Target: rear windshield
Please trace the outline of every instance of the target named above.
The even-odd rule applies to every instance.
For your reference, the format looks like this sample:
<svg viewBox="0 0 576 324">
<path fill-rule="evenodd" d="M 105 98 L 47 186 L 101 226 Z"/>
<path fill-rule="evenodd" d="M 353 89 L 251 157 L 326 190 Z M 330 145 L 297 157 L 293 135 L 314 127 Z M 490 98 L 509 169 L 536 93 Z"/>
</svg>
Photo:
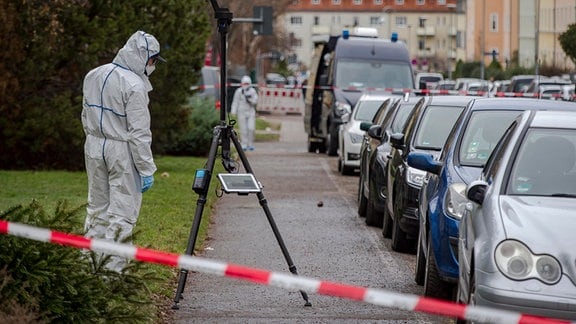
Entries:
<svg viewBox="0 0 576 324">
<path fill-rule="evenodd" d="M 336 66 L 334 86 L 340 88 L 364 88 L 368 87 L 379 88 L 400 88 L 402 89 L 413 88 L 412 70 L 409 63 L 399 62 L 383 62 L 362 60 L 340 59 Z"/>
<path fill-rule="evenodd" d="M 442 148 L 450 132 L 464 107 L 444 106 L 438 106 L 433 105 L 428 106 L 421 118 L 420 124 L 416 134 L 414 145 L 417 148 L 440 151 Z"/>
</svg>

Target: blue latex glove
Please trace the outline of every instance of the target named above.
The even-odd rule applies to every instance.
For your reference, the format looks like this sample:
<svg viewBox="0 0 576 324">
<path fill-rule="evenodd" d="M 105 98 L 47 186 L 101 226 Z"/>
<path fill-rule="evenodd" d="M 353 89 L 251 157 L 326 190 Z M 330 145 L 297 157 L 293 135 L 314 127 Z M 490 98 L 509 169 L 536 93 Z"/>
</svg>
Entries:
<svg viewBox="0 0 576 324">
<path fill-rule="evenodd" d="M 146 192 L 147 190 L 151 188 L 154 182 L 154 177 L 152 176 L 144 176 L 146 177 L 142 177 L 142 193 Z"/>
</svg>

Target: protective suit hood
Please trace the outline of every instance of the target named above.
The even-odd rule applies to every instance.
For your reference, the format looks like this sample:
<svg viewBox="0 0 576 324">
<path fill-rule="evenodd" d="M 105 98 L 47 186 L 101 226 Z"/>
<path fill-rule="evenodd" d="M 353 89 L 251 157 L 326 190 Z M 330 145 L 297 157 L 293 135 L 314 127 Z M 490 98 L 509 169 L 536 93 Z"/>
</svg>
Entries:
<svg viewBox="0 0 576 324">
<path fill-rule="evenodd" d="M 145 68 L 149 58 L 160 53 L 160 45 L 156 38 L 152 35 L 141 31 L 137 31 L 129 38 L 124 46 L 118 52 L 113 61 L 113 63 L 130 70 L 140 76 L 144 82 L 148 91 L 152 90 L 152 87 L 145 72 Z"/>
</svg>

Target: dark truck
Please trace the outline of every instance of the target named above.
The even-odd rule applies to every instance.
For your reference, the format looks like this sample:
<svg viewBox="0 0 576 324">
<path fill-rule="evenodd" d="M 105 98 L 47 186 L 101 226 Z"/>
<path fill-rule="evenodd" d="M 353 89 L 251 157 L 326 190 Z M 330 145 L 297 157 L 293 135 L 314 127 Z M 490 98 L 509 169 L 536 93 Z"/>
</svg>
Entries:
<svg viewBox="0 0 576 324">
<path fill-rule="evenodd" d="M 364 90 L 388 90 L 392 93 L 402 94 L 408 90 L 414 89 L 413 71 L 407 47 L 403 42 L 398 42 L 395 33 L 390 40 L 371 36 L 348 35 L 346 31 L 340 36 L 330 36 L 327 40 L 315 42 L 315 48 L 311 64 L 311 71 L 308 81 L 305 102 L 305 114 L 304 118 L 305 128 L 308 135 L 308 151 L 326 153 L 331 156 L 336 156 L 338 148 L 338 128 L 343 122 L 341 117 L 346 113 L 350 113 Z"/>
</svg>

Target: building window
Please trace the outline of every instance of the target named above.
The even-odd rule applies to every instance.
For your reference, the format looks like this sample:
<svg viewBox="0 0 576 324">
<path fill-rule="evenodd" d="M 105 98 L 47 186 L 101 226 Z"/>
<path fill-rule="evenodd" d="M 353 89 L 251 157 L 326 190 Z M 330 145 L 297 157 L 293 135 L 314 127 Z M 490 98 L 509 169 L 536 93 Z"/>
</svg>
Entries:
<svg viewBox="0 0 576 324">
<path fill-rule="evenodd" d="M 490 31 L 493 32 L 498 32 L 498 15 L 495 13 L 491 14 L 490 15 Z"/>
<path fill-rule="evenodd" d="M 335 5 L 340 5 L 341 4 L 341 0 L 332 0 L 332 4 Z"/>
<path fill-rule="evenodd" d="M 380 17 L 378 16 L 371 16 L 370 19 L 370 25 L 379 25 L 380 23 Z"/>
<path fill-rule="evenodd" d="M 353 0 L 353 4 L 356 5 L 362 5 L 362 0 Z"/>
<path fill-rule="evenodd" d="M 425 0 L 417 0 L 416 3 L 418 5 L 424 5 L 425 4 Z"/>
<path fill-rule="evenodd" d="M 383 0 L 374 0 L 374 4 L 377 5 L 382 5 L 383 4 Z"/>
<path fill-rule="evenodd" d="M 395 4 L 398 5 L 404 5 L 404 0 L 395 0 Z"/>
<path fill-rule="evenodd" d="M 301 25 L 302 23 L 302 17 L 300 16 L 291 16 L 290 19 L 290 23 L 293 25 Z"/>
<path fill-rule="evenodd" d="M 319 0 L 311 0 L 311 4 L 314 5 L 319 5 L 321 1 Z"/>
<path fill-rule="evenodd" d="M 437 0 L 437 4 L 441 5 L 445 5 L 446 4 L 446 0 Z"/>
<path fill-rule="evenodd" d="M 405 16 L 399 16 L 395 17 L 395 23 L 397 27 L 406 27 L 407 25 L 407 17 Z"/>
<path fill-rule="evenodd" d="M 320 24 L 320 20 L 318 16 L 314 16 L 314 25 L 317 26 Z"/>
</svg>

